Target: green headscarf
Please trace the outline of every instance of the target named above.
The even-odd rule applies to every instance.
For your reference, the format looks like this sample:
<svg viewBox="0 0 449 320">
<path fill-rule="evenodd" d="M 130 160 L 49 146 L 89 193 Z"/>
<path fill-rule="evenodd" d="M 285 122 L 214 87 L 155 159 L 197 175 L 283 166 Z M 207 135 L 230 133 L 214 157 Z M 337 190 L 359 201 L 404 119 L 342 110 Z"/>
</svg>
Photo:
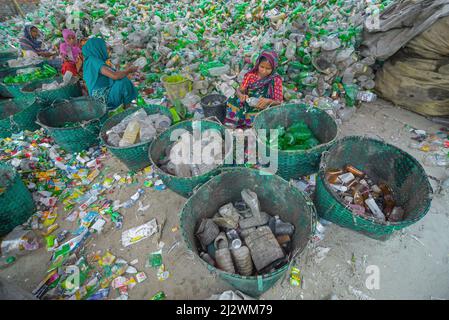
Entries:
<svg viewBox="0 0 449 320">
<path fill-rule="evenodd" d="M 82 50 L 84 58 L 83 72 L 83 76 L 90 95 L 92 95 L 93 90 L 105 87 L 112 85 L 112 79 L 111 79 L 99 73 L 103 65 L 105 65 L 108 58 L 107 46 L 104 40 L 100 38 L 90 38 L 83 47 Z"/>
</svg>

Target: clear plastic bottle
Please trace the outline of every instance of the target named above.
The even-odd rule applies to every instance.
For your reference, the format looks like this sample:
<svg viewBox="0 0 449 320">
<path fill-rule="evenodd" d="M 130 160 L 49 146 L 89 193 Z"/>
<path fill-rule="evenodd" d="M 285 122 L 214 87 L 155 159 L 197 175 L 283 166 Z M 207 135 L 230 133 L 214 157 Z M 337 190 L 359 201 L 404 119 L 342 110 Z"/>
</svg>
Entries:
<svg viewBox="0 0 449 320">
<path fill-rule="evenodd" d="M 124 147 L 132 145 L 137 141 L 140 130 L 140 125 L 138 121 L 133 121 L 128 124 L 121 141 L 120 141 L 119 145 L 120 147 Z"/>
</svg>

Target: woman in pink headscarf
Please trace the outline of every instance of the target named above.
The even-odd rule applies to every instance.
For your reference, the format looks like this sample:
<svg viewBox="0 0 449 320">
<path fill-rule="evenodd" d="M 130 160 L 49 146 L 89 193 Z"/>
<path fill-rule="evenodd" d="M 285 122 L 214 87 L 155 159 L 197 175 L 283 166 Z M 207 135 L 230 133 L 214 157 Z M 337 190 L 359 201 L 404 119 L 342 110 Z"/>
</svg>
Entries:
<svg viewBox="0 0 449 320">
<path fill-rule="evenodd" d="M 62 75 L 69 71 L 75 76 L 79 75 L 80 68 L 78 68 L 79 64 L 76 64 L 79 58 L 81 53 L 81 48 L 78 43 L 75 32 L 68 29 L 64 29 L 62 33 L 65 42 L 61 43 L 60 48 L 60 53 L 62 58 L 64 62 L 62 66 Z"/>
</svg>

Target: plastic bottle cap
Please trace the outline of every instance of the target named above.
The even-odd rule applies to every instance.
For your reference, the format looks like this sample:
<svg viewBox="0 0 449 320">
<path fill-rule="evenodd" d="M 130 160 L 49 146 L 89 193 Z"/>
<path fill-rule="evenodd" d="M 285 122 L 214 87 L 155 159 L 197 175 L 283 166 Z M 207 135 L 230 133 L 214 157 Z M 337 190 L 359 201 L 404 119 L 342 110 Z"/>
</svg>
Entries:
<svg viewBox="0 0 449 320">
<path fill-rule="evenodd" d="M 239 249 L 242 245 L 242 243 L 240 239 L 234 239 L 231 244 L 232 248 L 235 249 Z"/>
</svg>

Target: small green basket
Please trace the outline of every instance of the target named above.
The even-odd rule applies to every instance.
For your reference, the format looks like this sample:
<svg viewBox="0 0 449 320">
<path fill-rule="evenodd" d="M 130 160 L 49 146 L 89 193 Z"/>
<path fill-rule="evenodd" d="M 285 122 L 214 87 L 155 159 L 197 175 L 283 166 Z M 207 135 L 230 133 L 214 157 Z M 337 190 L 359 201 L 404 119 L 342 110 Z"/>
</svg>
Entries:
<svg viewBox="0 0 449 320">
<path fill-rule="evenodd" d="M 0 163 L 0 237 L 6 235 L 17 226 L 26 222 L 35 211 L 36 209 L 32 196 L 21 179 L 19 174 L 10 166 L 4 163 Z"/>
<path fill-rule="evenodd" d="M 152 140 L 140 143 L 127 147 L 117 147 L 110 145 L 107 141 L 107 132 L 122 121 L 123 119 L 139 110 L 139 108 L 133 108 L 116 115 L 107 120 L 103 126 L 100 133 L 100 137 L 102 141 L 111 152 L 115 156 L 128 167 L 131 171 L 138 171 L 149 166 L 151 162 L 148 156 L 148 151 Z M 148 105 L 143 108 L 148 115 L 160 113 L 168 117 L 173 121 L 171 113 L 166 107 L 158 105 Z"/>
<path fill-rule="evenodd" d="M 352 136 L 338 140 L 322 158 L 317 183 L 315 198 L 315 204 L 319 215 L 326 220 L 331 221 L 343 227 L 351 229 L 378 240 L 386 240 L 396 231 L 412 225 L 424 217 L 430 208 L 431 202 L 432 189 L 425 171 L 415 158 L 396 147 L 381 141 L 364 137 Z M 384 182 L 392 188 L 396 203 L 405 209 L 405 219 L 399 223 L 387 222 L 383 224 L 354 214 L 331 188 L 325 178 L 326 169 L 341 168 L 348 164 L 352 165 L 365 172 L 373 179 L 375 183 Z"/>
<path fill-rule="evenodd" d="M 313 148 L 307 150 L 291 151 L 278 150 L 278 170 L 276 174 L 288 181 L 291 179 L 296 179 L 300 177 L 309 175 L 318 171 L 321 155 L 325 151 L 329 149 L 335 141 L 339 133 L 339 129 L 334 119 L 325 112 L 319 109 L 297 104 L 288 104 L 267 109 L 259 113 L 255 118 L 254 125 L 256 136 L 261 147 L 266 149 L 265 139 L 258 134 L 260 129 L 267 129 L 265 130 L 275 129 L 280 125 L 287 128 L 296 122 L 294 121 L 303 120 L 321 143 L 321 144 Z M 270 148 L 270 152 L 275 152 Z"/>
<path fill-rule="evenodd" d="M 59 145 L 68 152 L 80 152 L 90 147 L 99 143 L 99 134 L 102 124 L 106 120 L 107 114 L 107 110 L 106 105 L 90 97 L 79 97 L 64 102 L 60 102 L 51 107 L 42 110 L 37 116 L 38 124 L 45 128 L 55 141 Z"/>
<path fill-rule="evenodd" d="M 191 133 L 199 129 L 202 134 L 206 130 L 215 130 L 221 133 L 222 137 L 226 137 L 227 132 L 223 126 L 216 122 L 208 120 L 188 120 L 179 123 L 171 127 L 167 130 L 156 137 L 151 144 L 149 150 L 149 157 L 153 166 L 155 167 L 155 170 L 167 187 L 177 193 L 186 198 L 188 198 L 196 187 L 204 183 L 214 176 L 218 174 L 222 165 L 218 166 L 216 169 L 204 174 L 187 178 L 174 176 L 162 170 L 158 164 L 159 160 L 165 155 L 165 151 L 168 146 L 175 142 L 171 140 L 172 134 L 176 136 L 174 132 L 180 132 L 177 130 L 185 130 Z M 224 162 L 230 157 L 232 157 L 232 149 L 225 149 L 228 150 L 228 154 L 224 155 Z M 230 141 L 229 138 L 225 141 Z"/>
<path fill-rule="evenodd" d="M 11 136 L 12 134 L 27 130 L 32 131 L 39 129 L 39 125 L 36 124 L 37 115 L 41 109 L 41 104 L 34 99 L 16 98 L 18 99 L 11 99 L 0 101 L 0 138 L 6 138 Z"/>
<path fill-rule="evenodd" d="M 62 77 L 54 78 L 34 81 L 22 87 L 21 91 L 24 97 L 35 96 L 45 104 L 51 104 L 73 98 L 82 96 L 82 92 L 78 82 L 73 80 L 68 84 L 62 87 L 56 89 L 48 90 L 35 90 L 41 88 L 43 84 L 47 84 L 55 81 L 62 82 Z"/>
</svg>

